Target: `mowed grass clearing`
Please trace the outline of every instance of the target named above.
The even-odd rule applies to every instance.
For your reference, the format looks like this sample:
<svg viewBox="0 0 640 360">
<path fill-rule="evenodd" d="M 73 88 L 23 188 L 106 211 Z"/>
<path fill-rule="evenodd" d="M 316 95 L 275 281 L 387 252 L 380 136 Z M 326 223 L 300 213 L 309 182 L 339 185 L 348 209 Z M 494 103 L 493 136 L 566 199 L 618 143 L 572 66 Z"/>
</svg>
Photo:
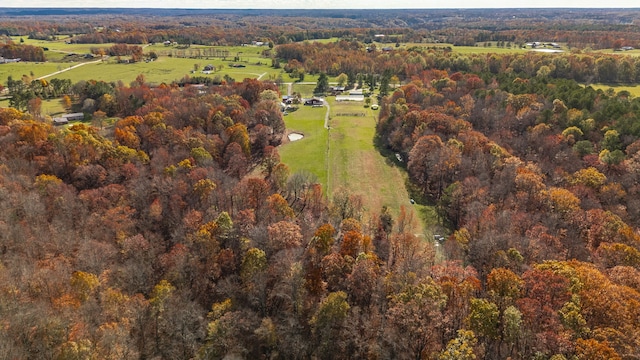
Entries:
<svg viewBox="0 0 640 360">
<path fill-rule="evenodd" d="M 396 217 L 399 213 L 400 207 L 404 206 L 408 209 L 412 208 L 405 185 L 406 176 L 404 172 L 382 156 L 374 146 L 374 141 L 376 122 L 378 111 L 366 108 L 362 102 L 334 102 L 335 97 L 328 98 L 331 108 L 330 130 L 329 141 L 329 168 L 327 192 L 331 194 L 340 188 L 344 188 L 353 194 L 362 195 L 367 212 L 379 213 L 383 206 L 387 206 Z"/>
<path fill-rule="evenodd" d="M 279 148 L 279 152 L 282 162 L 288 166 L 291 174 L 300 171 L 309 171 L 318 177 L 318 181 L 322 184 L 324 189 L 326 189 L 327 181 L 327 169 L 328 165 L 327 150 L 328 132 L 324 127 L 324 120 L 326 112 L 326 107 L 315 108 L 301 105 L 299 110 L 292 112 L 284 117 L 288 132 L 300 133 L 304 136 L 301 140 L 290 142 L 287 139 L 284 144 Z"/>
<path fill-rule="evenodd" d="M 274 79 L 281 71 L 264 64 L 260 65 L 252 65 L 248 64 L 242 68 L 234 68 L 229 66 L 231 62 L 219 60 L 193 59 L 166 57 L 161 57 L 157 60 L 152 62 L 141 62 L 130 64 L 118 64 L 114 57 L 104 61 L 88 62 L 81 66 L 69 69 L 71 67 L 80 63 L 66 63 L 46 62 L 42 63 L 24 62 L 5 64 L 0 64 L 0 83 L 4 83 L 9 76 L 19 80 L 24 74 L 36 78 L 48 75 L 61 70 L 70 69 L 54 75 L 47 78 L 69 79 L 74 83 L 83 80 L 101 80 L 107 82 L 116 82 L 121 81 L 127 85 L 136 79 L 138 75 L 143 75 L 146 81 L 153 84 L 168 83 L 180 80 L 186 76 L 218 77 L 223 78 L 226 74 L 240 82 L 246 78 Z M 194 68 L 194 64 L 198 64 L 200 69 L 208 64 L 212 64 L 217 67 L 223 65 L 221 70 L 209 74 L 205 74 L 201 72 L 191 73 Z"/>
<path fill-rule="evenodd" d="M 0 83 L 6 85 L 6 79 L 10 76 L 15 80 L 21 79 L 23 75 L 30 77 L 37 78 L 78 64 L 76 63 L 64 63 L 44 62 L 40 63 L 36 62 L 18 62 L 16 63 L 12 63 L 0 64 Z"/>
<path fill-rule="evenodd" d="M 601 90 L 606 91 L 609 89 L 613 89 L 616 93 L 623 91 L 628 91 L 632 97 L 639 97 L 640 95 L 640 85 L 636 85 L 632 86 L 628 85 L 616 85 L 596 84 L 590 84 L 590 86 L 597 90 Z"/>
<path fill-rule="evenodd" d="M 443 50 L 450 48 L 452 52 L 467 54 L 487 54 L 494 53 L 498 54 L 509 53 L 523 53 L 532 50 L 528 49 L 523 49 L 513 45 L 510 48 L 506 47 L 497 47 L 495 42 L 490 42 L 491 46 L 485 47 L 484 43 L 478 44 L 475 46 L 454 46 L 453 44 L 443 43 L 402 43 L 401 48 L 410 48 L 414 47 L 430 49 Z"/>
<path fill-rule="evenodd" d="M 262 52 L 269 49 L 265 46 L 201 46 L 195 45 L 184 48 L 154 44 L 140 45 L 146 55 L 153 51 L 160 55 L 157 61 L 128 64 L 117 63 L 117 57 L 110 57 L 104 61 L 95 63 L 96 58 L 87 58 L 83 66 L 67 70 L 80 62 L 65 61 L 66 53 L 89 54 L 93 48 L 107 49 L 115 44 L 110 43 L 100 44 L 66 44 L 63 39 L 49 41 L 28 39 L 24 38 L 24 44 L 46 48 L 45 55 L 48 61 L 44 62 L 25 62 L 6 64 L 0 64 L 0 83 L 4 83 L 9 75 L 16 79 L 26 75 L 36 78 L 48 75 L 57 71 L 66 70 L 49 78 L 68 79 L 75 83 L 81 80 L 100 80 L 108 82 L 121 82 L 128 84 L 135 80 L 139 74 L 144 75 L 147 82 L 154 84 L 167 83 L 180 80 L 187 76 L 221 77 L 228 75 L 239 82 L 247 78 L 271 79 L 275 81 L 281 75 L 284 81 L 289 81 L 289 76 L 285 74 L 282 69 L 271 68 L 271 59 L 263 57 Z M 202 54 L 211 49 L 227 51 L 229 56 L 225 59 L 216 57 L 179 57 L 175 54 L 198 54 L 201 49 Z M 208 64 L 214 65 L 218 71 L 206 75 L 200 71 Z M 245 67 L 233 67 L 234 64 L 240 64 Z M 19 42 L 21 38 L 14 38 L 15 43 Z M 199 71 L 193 72 L 196 67 Z M 309 76 L 312 82 L 314 77 Z"/>
<path fill-rule="evenodd" d="M 405 185 L 406 173 L 382 156 L 374 146 L 375 127 L 378 111 L 365 108 L 363 102 L 335 102 L 333 97 L 329 97 L 330 113 L 330 130 L 323 128 L 326 107 L 315 108 L 304 106 L 284 118 L 288 131 L 301 133 L 306 137 L 294 142 L 287 142 L 279 148 L 281 161 L 289 166 L 291 173 L 299 171 L 309 171 L 317 176 L 325 191 L 326 196 L 331 199 L 334 192 L 342 188 L 352 194 L 362 196 L 366 214 L 378 214 L 384 205 L 388 207 L 395 218 L 399 215 L 401 206 L 405 206 L 408 213 L 413 213 L 418 232 L 422 233 L 423 227 L 420 216 L 415 210 L 416 206 L 411 205 Z M 294 85 L 294 91 L 299 91 L 298 85 Z"/>
</svg>

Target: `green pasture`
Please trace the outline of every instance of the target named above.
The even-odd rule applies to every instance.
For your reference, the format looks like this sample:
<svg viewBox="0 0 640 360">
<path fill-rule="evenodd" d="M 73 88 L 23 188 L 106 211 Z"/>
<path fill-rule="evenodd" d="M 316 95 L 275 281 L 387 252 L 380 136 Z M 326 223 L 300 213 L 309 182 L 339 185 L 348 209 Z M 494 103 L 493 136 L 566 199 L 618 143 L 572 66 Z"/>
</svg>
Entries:
<svg viewBox="0 0 640 360">
<path fill-rule="evenodd" d="M 590 86 L 597 90 L 601 90 L 605 91 L 609 89 L 613 89 L 615 92 L 628 91 L 632 97 L 639 97 L 640 95 L 640 85 L 615 85 L 615 86 L 603 84 L 591 84 Z"/>
<path fill-rule="evenodd" d="M 501 54 L 510 53 L 508 54 L 517 53 L 524 53 L 532 50 L 529 49 L 524 49 L 513 46 L 511 48 L 490 46 L 492 47 L 486 47 L 480 45 L 476 46 L 454 46 L 453 49 L 454 52 L 465 54 L 488 54 L 492 53 Z"/>
<path fill-rule="evenodd" d="M 612 49 L 604 49 L 602 50 L 597 50 L 593 52 L 595 52 L 607 54 L 612 55 L 624 55 L 631 56 L 635 57 L 640 56 L 640 49 L 637 49 L 625 51 L 615 51 Z"/>
<path fill-rule="evenodd" d="M 170 54 L 178 54 L 186 56 L 195 57 L 199 54 L 204 57 L 206 52 L 203 50 L 211 49 L 228 51 L 228 56 L 225 60 L 233 60 L 237 57 L 240 62 L 270 61 L 270 59 L 265 58 L 262 53 L 269 50 L 268 46 L 253 46 L 249 45 L 245 46 L 215 46 L 193 45 L 185 47 L 179 45 L 175 46 L 166 46 L 163 44 L 151 44 L 143 46 L 145 54 L 154 51 L 161 56 L 167 56 Z"/>
<path fill-rule="evenodd" d="M 288 131 L 302 133 L 304 138 L 294 142 L 287 142 L 281 146 L 279 150 L 281 161 L 289 166 L 292 173 L 303 170 L 309 171 L 317 175 L 328 197 L 340 188 L 344 188 L 350 193 L 362 196 L 366 210 L 377 214 L 383 206 L 388 206 L 395 218 L 399 213 L 401 206 L 405 206 L 415 219 L 416 231 L 422 233 L 423 225 L 422 216 L 431 217 L 430 208 L 411 205 L 405 185 L 406 173 L 392 162 L 380 154 L 374 145 L 375 128 L 378 111 L 365 107 L 362 102 L 335 102 L 333 97 L 327 97 L 330 108 L 330 130 L 323 128 L 326 107 L 315 107 L 300 106 L 300 109 L 284 117 Z M 293 90 L 305 93 L 314 90 L 305 88 L 312 85 L 303 85 L 295 84 Z"/>
<path fill-rule="evenodd" d="M 60 99 L 50 99 L 46 100 L 43 100 L 41 106 L 41 114 L 45 115 L 54 116 L 58 116 L 67 112 L 62 105 Z"/>
<path fill-rule="evenodd" d="M 13 80 L 21 79 L 23 75 L 26 75 L 33 78 L 37 78 L 69 67 L 78 64 L 76 63 L 62 63 L 46 62 L 42 63 L 26 62 L 14 63 L 0 64 L 0 84 L 6 84 L 7 77 L 12 76 Z"/>
<path fill-rule="evenodd" d="M 293 92 L 299 92 L 303 98 L 308 98 L 313 96 L 314 90 L 316 88 L 316 84 L 315 83 L 311 84 L 306 84 L 302 83 L 304 84 L 294 84 L 293 88 Z M 285 78 L 287 77 L 289 76 L 285 76 Z"/>
<path fill-rule="evenodd" d="M 301 105 L 297 111 L 292 112 L 284 117 L 288 132 L 293 132 L 302 134 L 304 138 L 300 140 L 292 142 L 286 142 L 280 147 L 279 152 L 282 162 L 288 166 L 292 174 L 299 171 L 309 171 L 317 176 L 324 189 L 326 189 L 327 183 L 327 165 L 328 167 L 327 150 L 328 132 L 324 127 L 324 120 L 327 108 L 323 107 L 316 108 Z"/>
<path fill-rule="evenodd" d="M 142 45 L 146 54 L 154 50 L 159 56 L 157 61 L 147 63 L 143 62 L 132 64 L 118 64 L 114 56 L 103 62 L 89 64 L 52 76 L 63 79 L 69 79 L 73 82 L 90 79 L 108 81 L 121 81 L 128 83 L 134 80 L 140 74 L 144 75 L 148 82 L 153 83 L 171 82 L 182 79 L 185 75 L 196 76 L 208 76 L 212 77 L 228 75 L 240 82 L 246 78 L 276 79 L 283 70 L 271 68 L 271 59 L 263 57 L 262 52 L 270 49 L 266 46 L 204 46 L 194 45 L 184 48 L 176 46 L 165 46 L 161 44 Z M 91 53 L 91 48 L 102 48 L 107 49 L 115 44 L 110 43 L 100 44 L 66 44 L 64 37 L 53 41 L 35 40 L 22 37 L 24 44 L 46 48 L 45 55 L 48 61 L 43 63 L 24 62 L 15 64 L 0 64 L 0 83 L 4 82 L 9 75 L 18 78 L 32 73 L 35 78 L 47 75 L 70 67 L 79 63 L 65 61 L 66 56 L 70 53 L 81 54 Z M 204 55 L 206 49 L 219 49 L 228 51 L 229 55 L 226 59 L 214 57 L 196 57 L 199 53 Z M 192 73 L 197 63 L 199 70 L 209 64 L 216 66 L 217 72 L 209 74 L 204 74 L 200 72 Z M 282 75 L 284 82 L 291 81 L 287 75 Z M 233 67 L 234 64 L 241 64 L 245 67 Z M 21 38 L 17 37 L 13 39 L 17 44 Z M 315 81 L 315 77 L 307 76 L 311 81 Z M 87 64 L 95 59 L 87 59 Z"/>
<path fill-rule="evenodd" d="M 491 46 L 485 47 L 484 43 L 480 43 L 475 46 L 454 46 L 453 44 L 443 43 L 403 43 L 400 48 L 410 48 L 415 47 L 429 49 L 433 48 L 442 50 L 447 48 L 451 48 L 451 51 L 464 54 L 487 54 L 494 53 L 499 54 L 510 53 L 523 53 L 532 50 L 528 49 L 522 49 L 514 45 L 510 48 L 504 47 L 497 47 L 495 42 L 491 42 Z"/>
<path fill-rule="evenodd" d="M 41 106 L 41 114 L 44 116 L 51 116 L 51 117 L 60 115 L 66 113 L 66 112 L 61 103 L 59 99 L 52 99 L 48 100 L 43 100 Z M 2 99 L 0 102 L 0 108 L 9 107 L 9 99 Z"/>
<path fill-rule="evenodd" d="M 138 75 L 143 74 L 147 82 L 158 84 L 164 82 L 168 83 L 179 80 L 186 76 L 223 77 L 227 74 L 238 81 L 248 78 L 275 79 L 282 70 L 270 68 L 270 64 L 264 63 L 260 65 L 246 64 L 246 67 L 240 68 L 231 67 L 232 62 L 219 59 L 214 60 L 167 57 L 161 57 L 152 62 L 141 62 L 130 64 L 119 64 L 114 57 L 99 62 L 89 61 L 83 65 L 49 77 L 48 78 L 70 79 L 73 83 L 83 80 L 91 79 L 112 82 L 122 81 L 127 84 L 135 80 Z M 21 62 L 20 63 L 0 64 L 0 83 L 4 83 L 9 75 L 16 79 L 32 73 L 34 78 L 43 76 L 78 65 L 80 63 L 63 63 L 47 62 L 43 63 Z M 212 64 L 220 70 L 210 74 L 201 73 L 202 68 L 208 64 Z M 195 64 L 199 64 L 199 71 L 192 74 Z"/>
<path fill-rule="evenodd" d="M 310 42 L 322 43 L 324 44 L 328 43 L 332 43 L 340 41 L 342 39 L 335 37 L 331 37 L 333 38 L 321 39 L 317 39 L 307 40 Z"/>
<path fill-rule="evenodd" d="M 69 53 L 84 54 L 91 53 L 91 48 L 101 48 L 106 49 L 114 45 L 114 43 L 92 44 L 69 44 L 65 43 L 66 37 L 61 37 L 58 39 L 50 41 L 44 40 L 27 39 L 26 37 L 22 37 L 25 45 L 37 46 L 46 48 L 45 55 L 48 61 L 52 61 Z M 13 37 L 14 42 L 19 43 L 21 37 Z"/>
<path fill-rule="evenodd" d="M 379 110 L 372 110 L 361 102 L 335 102 L 333 96 L 328 98 L 331 107 L 329 145 L 329 168 L 327 193 L 331 194 L 339 188 L 344 186 L 350 193 L 362 195 L 367 210 L 378 213 L 382 207 L 386 206 L 397 216 L 400 207 L 412 208 L 405 185 L 406 173 L 382 155 L 374 146 L 374 141 L 376 122 Z"/>
</svg>

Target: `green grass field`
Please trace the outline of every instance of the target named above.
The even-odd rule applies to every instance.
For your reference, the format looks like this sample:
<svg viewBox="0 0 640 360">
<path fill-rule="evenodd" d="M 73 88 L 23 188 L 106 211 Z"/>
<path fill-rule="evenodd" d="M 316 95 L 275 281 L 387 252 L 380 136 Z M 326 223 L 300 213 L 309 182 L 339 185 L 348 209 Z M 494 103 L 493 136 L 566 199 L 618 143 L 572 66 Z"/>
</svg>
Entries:
<svg viewBox="0 0 640 360">
<path fill-rule="evenodd" d="M 640 49 L 629 50 L 627 51 L 615 51 L 612 49 L 604 49 L 600 50 L 596 50 L 593 52 L 604 53 L 604 54 L 633 56 L 635 57 L 640 56 Z"/>
<path fill-rule="evenodd" d="M 341 187 L 345 188 L 351 193 L 361 195 L 364 200 L 365 206 L 369 212 L 378 213 L 384 205 L 389 208 L 396 217 L 399 213 L 400 207 L 404 205 L 408 210 L 412 208 L 405 185 L 406 176 L 405 172 L 381 155 L 374 145 L 375 128 L 378 111 L 365 107 L 362 102 L 335 102 L 333 96 L 328 99 L 331 108 L 329 146 L 329 169 L 327 189 L 327 193 L 331 194 Z"/>
<path fill-rule="evenodd" d="M 430 208 L 417 205 L 411 205 L 405 185 L 406 173 L 380 154 L 374 146 L 375 125 L 378 112 L 365 107 L 362 102 L 335 102 L 333 97 L 329 97 L 330 113 L 330 130 L 323 128 L 326 107 L 316 108 L 301 106 L 299 110 L 285 116 L 285 122 L 289 131 L 302 133 L 305 137 L 300 140 L 283 144 L 279 150 L 282 162 L 288 165 L 292 173 L 297 171 L 306 170 L 318 176 L 327 197 L 331 198 L 332 194 L 340 188 L 344 188 L 350 193 L 362 196 L 367 214 L 378 214 L 383 206 L 388 206 L 395 218 L 399 213 L 402 205 L 415 217 L 416 232 L 423 233 L 423 221 L 419 220 L 424 216 L 432 216 Z M 294 91 L 305 93 L 309 89 L 298 89 L 301 85 L 295 84 Z"/>
<path fill-rule="evenodd" d="M 441 49 L 450 47 L 453 52 L 468 54 L 476 53 L 478 54 L 495 53 L 499 54 L 506 53 L 521 53 L 531 51 L 530 49 L 523 49 L 513 46 L 511 48 L 501 47 L 496 47 L 496 42 L 491 42 L 491 46 L 485 48 L 484 43 L 478 44 L 475 46 L 454 46 L 453 44 L 441 43 L 405 43 L 401 44 L 401 48 L 419 47 L 428 48 L 434 48 Z"/>
<path fill-rule="evenodd" d="M 43 100 L 42 103 L 41 108 L 41 112 L 43 115 L 56 116 L 66 113 L 66 112 L 59 99 L 52 99 L 48 100 Z"/>
<path fill-rule="evenodd" d="M 66 113 L 66 112 L 61 103 L 59 99 L 53 99 L 49 100 L 43 100 L 41 107 L 41 114 L 44 116 L 55 116 Z M 5 107 L 9 107 L 9 99 L 2 99 L 0 102 L 0 108 Z"/>
<path fill-rule="evenodd" d="M 294 84 L 293 89 L 294 92 L 298 92 L 302 95 L 301 96 L 306 98 L 314 96 L 313 95 L 313 93 L 316 86 L 315 84 Z"/>
<path fill-rule="evenodd" d="M 624 91 L 628 91 L 631 95 L 631 96 L 636 97 L 640 96 L 640 85 L 628 86 L 627 85 L 615 86 L 603 84 L 591 84 L 590 86 L 597 90 L 600 89 L 604 91 L 605 91 L 611 88 L 612 89 L 616 92 Z"/>
<path fill-rule="evenodd" d="M 135 80 L 137 76 L 141 74 L 145 76 L 147 82 L 158 84 L 164 82 L 168 83 L 179 80 L 186 76 L 223 77 L 227 74 L 238 81 L 248 78 L 275 79 L 281 70 L 272 68 L 265 63 L 261 65 L 248 64 L 243 68 L 234 68 L 229 66 L 232 62 L 219 60 L 191 59 L 168 57 L 161 57 L 156 61 L 147 63 L 141 62 L 130 64 L 118 64 L 114 58 L 109 59 L 103 62 L 89 62 L 76 68 L 54 75 L 48 78 L 70 79 L 74 83 L 83 80 L 91 79 L 112 82 L 122 81 L 127 84 Z M 0 64 L 0 83 L 4 83 L 9 76 L 18 79 L 25 75 L 31 75 L 35 78 L 43 76 L 77 65 L 79 63 L 59 63 L 51 62 L 39 63 L 19 62 L 21 63 Z M 222 70 L 209 74 L 204 74 L 200 72 L 193 74 L 194 64 L 198 64 L 200 70 L 209 63 L 217 67 L 223 64 Z"/>
<path fill-rule="evenodd" d="M 143 74 L 148 82 L 158 84 L 164 82 L 168 83 L 182 79 L 185 75 L 194 76 L 207 76 L 211 77 L 228 75 L 240 82 L 246 78 L 276 79 L 281 73 L 285 82 L 292 81 L 281 69 L 275 69 L 271 67 L 271 59 L 263 57 L 262 52 L 269 49 L 265 46 L 231 46 L 227 47 L 201 46 L 194 45 L 185 49 L 161 44 L 143 45 L 145 54 L 153 51 L 160 55 L 158 60 L 153 62 L 140 62 L 133 64 L 118 64 L 115 58 L 110 58 L 103 62 L 95 63 L 90 63 L 93 59 L 87 59 L 87 64 L 53 76 L 62 79 L 69 79 L 73 82 L 91 79 L 112 82 L 122 81 L 127 84 L 135 80 L 138 75 Z M 104 44 L 66 44 L 63 38 L 52 41 L 34 40 L 23 37 L 24 44 L 46 48 L 45 55 L 48 61 L 40 63 L 32 62 L 24 62 L 12 64 L 0 64 L 0 83 L 4 83 L 9 75 L 17 79 L 25 75 L 36 78 L 69 68 L 80 63 L 64 61 L 68 53 L 85 54 L 91 53 L 91 48 L 102 48 L 106 49 L 114 45 L 110 43 Z M 194 57 L 186 58 L 176 56 L 180 54 L 196 55 L 199 50 L 214 48 L 229 51 L 229 57 L 225 59 L 219 58 Z M 199 70 L 210 63 L 220 70 L 211 74 L 204 74 L 200 72 L 192 73 L 196 64 Z M 244 65 L 244 67 L 231 67 L 237 63 Z M 21 38 L 15 37 L 14 42 L 19 43 Z M 315 81 L 315 77 L 307 76 L 310 81 Z"/>
<path fill-rule="evenodd" d="M 456 46 L 452 47 L 453 51 L 456 52 L 466 54 L 481 54 L 494 53 L 498 54 L 511 53 L 523 53 L 533 51 L 529 49 L 523 49 L 516 47 L 506 48 L 492 46 L 486 47 L 480 45 L 478 46 Z"/>
<path fill-rule="evenodd" d="M 279 150 L 281 161 L 289 166 L 291 173 L 302 171 L 309 171 L 317 176 L 324 189 L 326 189 L 327 180 L 327 169 L 328 165 L 327 152 L 328 131 L 324 127 L 324 121 L 326 108 L 316 108 L 305 106 L 300 106 L 299 110 L 292 112 L 284 118 L 288 131 L 304 134 L 304 138 L 297 141 L 284 143 Z"/>
<path fill-rule="evenodd" d="M 24 75 L 30 76 L 34 78 L 41 77 L 77 64 L 78 63 L 59 63 L 49 62 L 41 63 L 20 62 L 14 63 L 0 64 L 0 83 L 5 84 L 8 77 L 12 76 L 14 80 L 20 79 Z"/>
</svg>

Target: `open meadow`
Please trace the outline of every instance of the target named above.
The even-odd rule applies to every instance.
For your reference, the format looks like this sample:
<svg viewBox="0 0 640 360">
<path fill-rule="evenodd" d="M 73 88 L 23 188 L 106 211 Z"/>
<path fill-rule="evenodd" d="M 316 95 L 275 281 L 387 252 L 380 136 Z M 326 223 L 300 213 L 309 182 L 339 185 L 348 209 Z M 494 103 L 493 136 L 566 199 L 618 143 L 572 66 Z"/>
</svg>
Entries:
<svg viewBox="0 0 640 360">
<path fill-rule="evenodd" d="M 125 85 L 135 80 L 138 75 L 143 74 L 147 82 L 154 84 L 169 83 L 180 80 L 186 76 L 221 77 L 228 75 L 240 82 L 245 78 L 275 79 L 282 70 L 274 69 L 265 63 L 260 65 L 250 64 L 237 68 L 231 67 L 232 62 L 219 59 L 214 60 L 167 57 L 160 57 L 157 61 L 126 64 L 117 63 L 116 58 L 111 58 L 104 61 L 95 60 L 76 67 L 79 63 L 65 63 L 47 62 L 41 63 L 23 62 L 0 65 L 0 78 L 3 83 L 10 75 L 15 79 L 27 75 L 37 79 L 59 71 L 65 70 L 48 78 L 68 79 L 75 83 L 81 80 L 91 79 L 112 82 L 122 81 Z M 196 64 L 200 69 L 209 64 L 215 65 L 218 70 L 209 74 L 205 74 L 200 71 L 192 73 Z"/>
<path fill-rule="evenodd" d="M 292 173 L 299 171 L 309 171 L 316 175 L 329 198 L 340 188 L 346 189 L 350 194 L 361 195 L 367 212 L 377 213 L 386 205 L 395 217 L 399 214 L 401 206 L 405 206 L 409 213 L 413 214 L 418 233 L 423 233 L 421 218 L 425 216 L 433 217 L 430 208 L 411 204 L 405 185 L 406 173 L 387 158 L 381 155 L 374 145 L 375 128 L 378 111 L 364 106 L 363 102 L 335 102 L 335 98 L 329 97 L 325 99 L 329 104 L 330 110 L 329 130 L 324 128 L 324 120 L 327 108 L 302 106 L 284 118 L 288 131 L 304 134 L 304 139 L 283 144 L 280 148 L 281 161 L 289 166 Z M 299 89 L 299 85 L 294 85 L 293 91 L 308 92 L 307 85 L 303 89 Z M 418 212 L 411 210 L 421 208 Z"/>
<path fill-rule="evenodd" d="M 334 97 L 328 97 L 328 101 L 331 107 L 328 153 L 329 169 L 327 189 L 327 193 L 331 194 L 340 188 L 345 188 L 351 193 L 362 196 L 367 212 L 378 213 L 385 205 L 396 217 L 402 205 L 412 213 L 412 205 L 405 186 L 406 173 L 387 158 L 383 157 L 374 145 L 375 130 L 378 111 L 364 106 L 362 102 L 336 102 Z M 417 226 L 417 216 L 414 212 Z"/>
<path fill-rule="evenodd" d="M 79 64 L 77 63 L 66 63 L 44 62 L 19 62 L 13 63 L 0 64 L 0 84 L 6 84 L 7 79 L 10 75 L 14 80 L 22 78 L 25 74 L 27 77 L 36 78 L 41 77 L 70 67 Z"/>
<path fill-rule="evenodd" d="M 590 84 L 590 86 L 597 90 L 601 90 L 606 91 L 610 88 L 616 92 L 627 91 L 631 96 L 636 97 L 640 97 L 640 85 L 617 85 L 597 84 Z"/>
<path fill-rule="evenodd" d="M 489 42 L 489 46 L 484 46 L 484 43 L 479 43 L 474 46 L 457 46 L 447 43 L 402 43 L 399 48 L 415 48 L 438 49 L 442 50 L 449 49 L 453 52 L 468 54 L 475 53 L 480 54 L 495 53 L 499 54 L 506 53 L 520 53 L 532 50 L 528 49 L 523 49 L 513 45 L 510 47 L 497 47 L 495 42 Z M 377 47 L 381 47 L 388 44 L 381 44 Z"/>
<path fill-rule="evenodd" d="M 24 44 L 45 48 L 46 62 L 24 62 L 5 64 L 0 64 L 0 83 L 4 83 L 8 77 L 19 78 L 25 75 L 35 78 L 43 77 L 63 70 L 49 78 L 69 79 L 73 82 L 90 79 L 111 82 L 121 81 L 127 84 L 135 80 L 138 75 L 143 74 L 147 82 L 157 84 L 178 81 L 186 76 L 223 77 L 227 75 L 238 81 L 248 78 L 271 79 L 275 81 L 279 75 L 285 82 L 294 81 L 281 69 L 273 69 L 270 58 L 265 58 L 262 52 L 270 49 L 265 46 L 191 46 L 186 48 L 159 44 L 142 45 L 145 55 L 154 52 L 158 55 L 157 60 L 148 62 L 141 61 L 136 63 L 118 63 L 117 57 L 107 57 L 101 61 L 95 58 L 89 58 L 79 61 L 78 57 L 72 57 L 68 54 L 90 54 L 92 49 L 97 48 L 107 49 L 115 44 L 66 44 L 63 38 L 51 41 L 24 39 Z M 215 71 L 203 74 L 202 69 L 207 65 L 214 65 Z M 216 52 L 229 54 L 225 57 L 204 56 Z M 307 76 L 308 81 L 314 81 L 313 76 Z M 13 40 L 19 42 L 20 37 Z"/>
<path fill-rule="evenodd" d="M 289 166 L 291 173 L 299 171 L 309 171 L 318 177 L 318 180 L 326 190 L 327 178 L 327 169 L 328 165 L 327 150 L 328 133 L 324 126 L 324 119 L 326 111 L 325 107 L 317 108 L 300 106 L 299 110 L 295 111 L 284 117 L 288 132 L 298 133 L 304 136 L 301 140 L 290 142 L 286 142 L 279 150 L 281 161 Z"/>
</svg>

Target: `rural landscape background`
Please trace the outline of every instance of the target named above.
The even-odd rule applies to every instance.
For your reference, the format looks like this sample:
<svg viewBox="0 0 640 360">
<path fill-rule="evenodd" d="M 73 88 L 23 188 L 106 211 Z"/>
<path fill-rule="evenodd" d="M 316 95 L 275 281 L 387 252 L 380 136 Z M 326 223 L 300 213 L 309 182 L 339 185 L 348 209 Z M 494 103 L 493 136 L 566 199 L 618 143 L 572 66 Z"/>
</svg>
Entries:
<svg viewBox="0 0 640 360">
<path fill-rule="evenodd" d="M 640 9 L 247 10 L 0 8 L 0 359 L 639 359 L 640 353 Z"/>
</svg>

